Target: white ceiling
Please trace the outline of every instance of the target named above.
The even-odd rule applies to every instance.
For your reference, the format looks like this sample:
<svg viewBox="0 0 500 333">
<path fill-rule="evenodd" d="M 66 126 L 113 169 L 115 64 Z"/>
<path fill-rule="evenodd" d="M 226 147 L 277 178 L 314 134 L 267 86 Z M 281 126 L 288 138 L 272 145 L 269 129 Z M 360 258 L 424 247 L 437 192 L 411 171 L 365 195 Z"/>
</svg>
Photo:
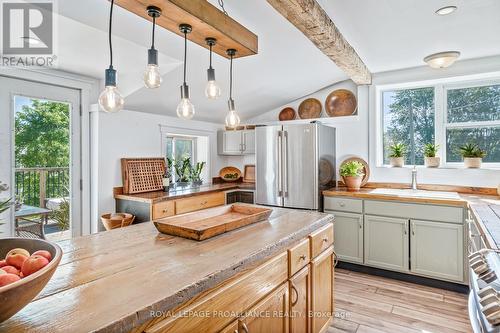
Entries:
<svg viewBox="0 0 500 333">
<path fill-rule="evenodd" d="M 318 0 L 373 73 L 423 65 L 422 58 L 431 53 L 448 50 L 461 50 L 463 59 L 500 54 L 500 1 L 496 0 Z M 230 15 L 259 36 L 259 55 L 234 60 L 234 98 L 242 119 L 253 117 L 339 81 L 347 79 L 346 75 L 339 69 L 305 37 L 263 0 L 225 0 L 226 8 Z M 156 45 L 160 52 L 160 65 L 164 82 L 158 90 L 145 89 L 142 82 L 142 73 L 145 68 L 152 24 L 116 6 L 114 15 L 113 38 L 114 43 L 115 67 L 118 71 L 118 86 L 125 96 L 127 109 L 173 116 L 180 97 L 179 87 L 182 82 L 183 39 L 168 31 L 159 28 Z M 108 0 L 58 0 L 60 18 L 58 24 L 59 65 L 60 69 L 101 79 L 108 64 L 107 28 L 109 5 Z M 216 54 L 213 61 L 217 79 L 223 89 L 223 95 L 218 101 L 209 101 L 203 96 L 208 64 L 208 50 L 189 42 L 188 47 L 188 82 L 196 112 L 195 119 L 222 122 L 227 112 L 229 62 Z M 434 12 L 439 7 L 451 4 L 458 5 L 458 11 L 446 17 L 437 16 Z M 210 0 L 215 6 L 218 0 Z"/>
</svg>

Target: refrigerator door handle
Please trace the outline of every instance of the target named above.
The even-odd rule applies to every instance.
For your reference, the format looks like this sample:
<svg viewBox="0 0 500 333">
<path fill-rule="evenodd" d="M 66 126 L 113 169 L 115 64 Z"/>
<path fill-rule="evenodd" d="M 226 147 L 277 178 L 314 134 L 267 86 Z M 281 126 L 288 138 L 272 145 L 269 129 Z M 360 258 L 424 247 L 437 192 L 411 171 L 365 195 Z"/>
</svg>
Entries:
<svg viewBox="0 0 500 333">
<path fill-rule="evenodd" d="M 277 143 L 278 155 L 277 153 L 278 159 L 278 196 L 281 197 L 283 196 L 282 185 L 282 156 L 281 152 L 282 142 L 282 131 L 278 131 Z"/>
<path fill-rule="evenodd" d="M 284 195 L 284 197 L 288 197 L 288 131 L 284 131 L 284 138 L 283 151 L 284 155 L 283 158 L 284 162 L 283 173 Z"/>
</svg>

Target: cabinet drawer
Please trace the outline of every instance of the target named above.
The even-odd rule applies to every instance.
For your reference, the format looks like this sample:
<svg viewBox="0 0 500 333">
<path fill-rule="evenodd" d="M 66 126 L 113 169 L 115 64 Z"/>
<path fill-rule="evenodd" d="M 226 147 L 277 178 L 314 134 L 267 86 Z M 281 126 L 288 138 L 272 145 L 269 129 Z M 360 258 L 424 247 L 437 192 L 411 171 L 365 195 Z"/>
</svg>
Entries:
<svg viewBox="0 0 500 333">
<path fill-rule="evenodd" d="M 464 213 L 463 208 L 455 207 L 442 206 L 422 204 L 402 203 L 382 201 L 377 201 L 365 200 L 364 204 L 365 214 L 377 215 L 382 216 L 398 217 L 412 219 L 418 219 L 456 223 L 462 224 L 464 219 Z"/>
<path fill-rule="evenodd" d="M 294 247 L 288 250 L 288 260 L 289 276 L 292 276 L 309 263 L 310 259 L 310 252 L 309 239 L 305 239 L 298 244 Z"/>
<path fill-rule="evenodd" d="M 225 192 L 218 192 L 216 193 L 196 196 L 188 198 L 176 200 L 176 214 L 181 214 L 203 209 L 217 206 L 224 205 L 225 201 Z"/>
<path fill-rule="evenodd" d="M 331 210 L 342 211 L 347 212 L 362 213 L 362 200 L 358 199 L 354 199 L 335 197 L 324 197 L 324 210 Z"/>
<path fill-rule="evenodd" d="M 160 219 L 166 217 L 175 215 L 175 205 L 174 201 L 164 201 L 154 204 L 152 207 L 152 218 L 153 220 Z"/>
<path fill-rule="evenodd" d="M 328 224 L 319 230 L 310 235 L 309 238 L 310 238 L 311 258 L 314 258 L 333 244 L 333 238 L 334 234 L 333 228 L 333 224 Z"/>
</svg>

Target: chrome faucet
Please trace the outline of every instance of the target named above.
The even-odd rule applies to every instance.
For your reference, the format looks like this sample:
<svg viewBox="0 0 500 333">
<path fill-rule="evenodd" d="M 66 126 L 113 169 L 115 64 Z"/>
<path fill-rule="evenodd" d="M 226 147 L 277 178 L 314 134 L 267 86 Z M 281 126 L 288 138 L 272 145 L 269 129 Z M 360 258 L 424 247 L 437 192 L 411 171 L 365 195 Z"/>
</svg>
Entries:
<svg viewBox="0 0 500 333">
<path fill-rule="evenodd" d="M 411 186 L 412 190 L 417 190 L 417 170 L 415 164 L 414 167 L 412 171 L 412 181 Z"/>
</svg>

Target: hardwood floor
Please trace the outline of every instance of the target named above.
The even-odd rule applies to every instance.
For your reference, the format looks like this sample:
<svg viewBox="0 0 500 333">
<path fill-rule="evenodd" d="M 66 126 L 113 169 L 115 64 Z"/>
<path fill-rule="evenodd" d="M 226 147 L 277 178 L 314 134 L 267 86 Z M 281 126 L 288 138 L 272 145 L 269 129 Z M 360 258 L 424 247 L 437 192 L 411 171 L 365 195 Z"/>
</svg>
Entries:
<svg viewBox="0 0 500 333">
<path fill-rule="evenodd" d="M 332 333 L 348 332 L 365 333 L 443 333 L 472 332 L 469 322 L 467 310 L 467 295 L 430 287 L 339 269 L 335 269 L 335 302 L 337 317 L 327 332 Z"/>
</svg>

